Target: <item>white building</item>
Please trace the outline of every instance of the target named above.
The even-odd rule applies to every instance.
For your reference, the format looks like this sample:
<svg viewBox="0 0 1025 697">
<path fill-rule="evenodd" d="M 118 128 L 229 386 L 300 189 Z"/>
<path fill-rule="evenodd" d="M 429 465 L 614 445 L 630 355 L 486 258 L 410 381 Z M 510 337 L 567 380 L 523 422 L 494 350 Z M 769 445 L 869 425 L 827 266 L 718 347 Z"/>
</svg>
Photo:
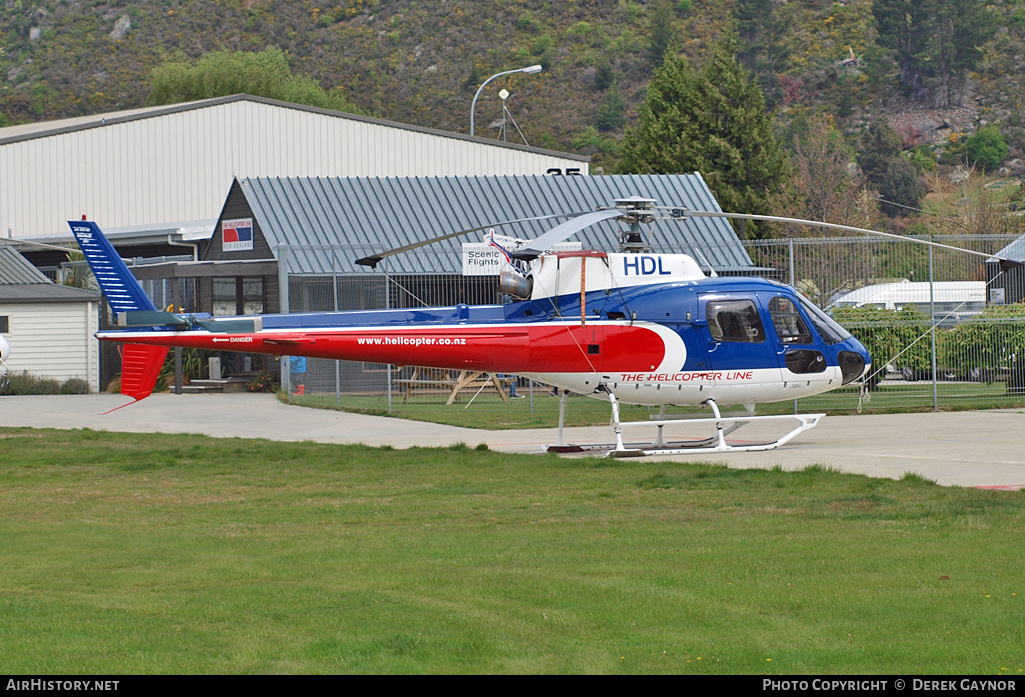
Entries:
<svg viewBox="0 0 1025 697">
<path fill-rule="evenodd" d="M 98 330 L 100 293 L 53 283 L 14 250 L 0 246 L 0 332 L 10 345 L 11 353 L 6 366 L 12 371 L 26 371 L 37 377 L 58 379 L 63 382 L 71 378 L 87 380 L 92 391 L 99 391 L 99 354 L 97 342 L 93 336 Z"/>
<path fill-rule="evenodd" d="M 235 96 L 9 127 L 0 129 L 0 238 L 70 237 L 66 221 L 86 215 L 107 230 L 130 228 L 167 228 L 180 221 L 209 221 L 208 237 L 227 191 L 235 177 L 383 177 L 492 175 L 540 175 L 552 173 L 589 173 L 586 157 L 245 95 Z"/>
</svg>

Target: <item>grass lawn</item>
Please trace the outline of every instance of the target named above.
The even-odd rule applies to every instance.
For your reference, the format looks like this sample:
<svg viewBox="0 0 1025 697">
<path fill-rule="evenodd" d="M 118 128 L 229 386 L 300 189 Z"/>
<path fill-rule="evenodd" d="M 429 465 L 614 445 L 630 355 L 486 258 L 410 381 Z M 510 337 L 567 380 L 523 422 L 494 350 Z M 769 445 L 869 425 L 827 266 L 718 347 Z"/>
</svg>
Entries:
<svg viewBox="0 0 1025 697">
<path fill-rule="evenodd" d="M 5 673 L 345 673 L 1020 674 L 1025 667 L 1023 543 L 1025 494 L 939 487 L 912 475 L 895 482 L 814 469 L 799 472 L 736 470 L 699 464 L 507 455 L 465 447 L 407 450 L 176 436 L 0 428 L 0 644 Z"/>
</svg>

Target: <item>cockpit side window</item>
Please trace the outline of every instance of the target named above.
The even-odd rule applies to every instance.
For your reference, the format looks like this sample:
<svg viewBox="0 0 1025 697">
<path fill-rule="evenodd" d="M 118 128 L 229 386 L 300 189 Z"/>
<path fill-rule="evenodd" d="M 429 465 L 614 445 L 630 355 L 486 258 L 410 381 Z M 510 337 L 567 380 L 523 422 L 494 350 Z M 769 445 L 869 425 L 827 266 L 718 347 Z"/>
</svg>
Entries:
<svg viewBox="0 0 1025 697">
<path fill-rule="evenodd" d="M 779 296 L 769 299 L 769 310 L 775 330 L 780 341 L 785 344 L 809 344 L 813 342 L 813 338 L 805 322 L 793 301 L 786 297 Z"/>
<path fill-rule="evenodd" d="M 851 334 L 809 300 L 798 293 L 799 300 L 803 306 L 813 325 L 827 345 L 832 345 L 850 338 Z"/>
<path fill-rule="evenodd" d="M 749 300 L 725 300 L 721 301 L 709 301 L 706 307 L 706 315 L 710 332 L 714 341 L 729 342 L 736 342 L 759 343 L 764 341 L 766 336 L 762 322 L 754 303 Z"/>
</svg>

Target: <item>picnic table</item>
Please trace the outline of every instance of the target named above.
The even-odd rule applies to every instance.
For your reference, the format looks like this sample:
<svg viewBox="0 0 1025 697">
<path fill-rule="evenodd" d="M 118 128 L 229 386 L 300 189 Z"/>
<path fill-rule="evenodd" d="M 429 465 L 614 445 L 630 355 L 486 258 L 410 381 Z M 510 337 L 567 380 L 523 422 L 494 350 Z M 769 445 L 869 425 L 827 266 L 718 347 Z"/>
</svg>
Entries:
<svg viewBox="0 0 1025 697">
<path fill-rule="evenodd" d="M 479 390 L 492 385 L 504 402 L 508 403 L 509 399 L 506 388 L 517 379 L 512 376 L 500 376 L 499 374 L 465 370 L 456 372 L 451 370 L 419 367 L 414 367 L 409 379 L 400 379 L 393 382 L 401 388 L 405 388 L 402 403 L 406 402 L 416 391 L 447 391 L 449 395 L 446 405 L 450 405 L 458 400 L 461 392 L 467 389 Z"/>
</svg>

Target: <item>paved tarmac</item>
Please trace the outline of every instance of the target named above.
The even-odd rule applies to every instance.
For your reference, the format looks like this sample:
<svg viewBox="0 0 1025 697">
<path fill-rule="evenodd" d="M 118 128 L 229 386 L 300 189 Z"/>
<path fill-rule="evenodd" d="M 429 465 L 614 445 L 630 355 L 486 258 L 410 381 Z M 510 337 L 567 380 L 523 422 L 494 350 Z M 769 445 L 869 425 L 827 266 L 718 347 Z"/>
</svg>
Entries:
<svg viewBox="0 0 1025 697">
<path fill-rule="evenodd" d="M 537 454 L 556 440 L 556 429 L 485 431 L 401 419 L 355 414 L 285 405 L 269 394 L 154 395 L 138 403 L 104 415 L 127 401 L 120 395 L 101 394 L 66 396 L 0 396 L 0 427 L 85 428 L 115 432 L 197 433 L 220 437 L 259 438 L 271 440 L 390 445 L 399 448 L 487 443 L 494 450 Z M 1017 489 L 1025 487 L 1025 410 L 990 410 L 986 411 L 840 416 L 829 416 L 782 447 L 770 451 L 656 456 L 665 459 L 726 463 L 732 467 L 798 469 L 817 464 L 874 477 L 898 478 L 910 471 L 945 485 Z M 611 427 L 567 428 L 565 442 L 588 445 L 614 442 Z M 735 434 L 756 441 L 769 435 L 781 436 L 787 427 L 753 425 Z M 654 426 L 626 433 L 627 438 L 654 437 Z M 632 460 L 625 459 L 620 466 L 629 467 Z"/>
</svg>

